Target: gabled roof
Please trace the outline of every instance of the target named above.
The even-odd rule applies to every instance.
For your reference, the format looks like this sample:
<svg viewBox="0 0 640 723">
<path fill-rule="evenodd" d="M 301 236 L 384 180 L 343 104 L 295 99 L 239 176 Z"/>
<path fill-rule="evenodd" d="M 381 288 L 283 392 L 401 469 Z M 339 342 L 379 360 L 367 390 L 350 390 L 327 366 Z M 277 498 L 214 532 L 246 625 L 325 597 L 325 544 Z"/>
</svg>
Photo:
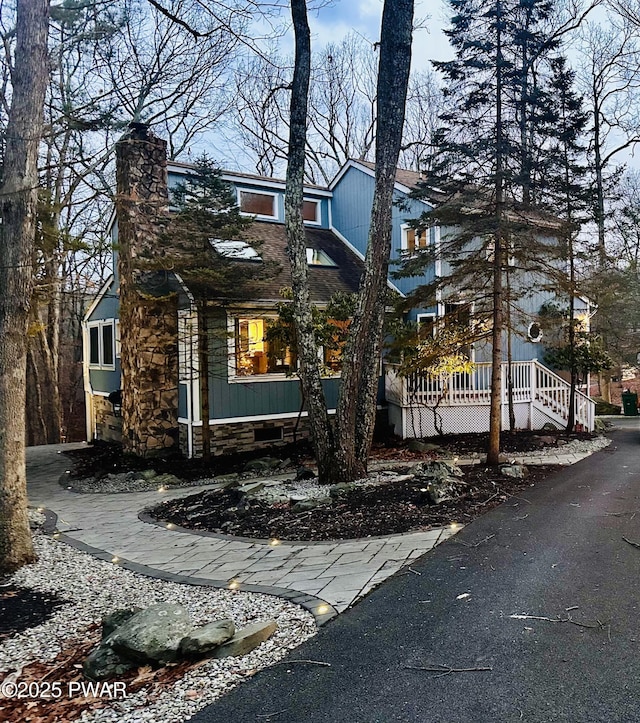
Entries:
<svg viewBox="0 0 640 723">
<path fill-rule="evenodd" d="M 401 193 L 408 194 L 415 190 L 421 178 L 419 173 L 413 171 L 397 168 L 395 179 L 395 189 Z M 350 168 L 356 168 L 372 177 L 375 177 L 375 163 L 368 161 L 353 159 L 349 159 L 342 167 L 331 182 L 329 188 L 333 191 L 336 186 Z M 434 199 L 415 199 L 431 207 L 436 195 L 434 191 Z"/>
<path fill-rule="evenodd" d="M 335 266 L 309 266 L 309 288 L 312 301 L 317 304 L 327 303 L 336 292 L 357 293 L 360 277 L 364 268 L 362 260 L 348 248 L 337 236 L 327 229 L 306 227 L 307 247 L 324 252 L 335 264 Z M 292 286 L 289 260 L 287 254 L 287 243 L 284 224 L 254 221 L 242 234 L 246 240 L 260 242 L 259 255 L 264 262 L 272 265 L 273 273 L 269 278 L 252 282 L 253 291 L 251 298 L 243 299 L 243 302 L 281 302 L 280 289 Z M 237 264 L 239 278 L 246 272 L 247 264 L 253 265 L 260 262 L 256 261 L 240 260 L 232 263 Z M 223 296 L 213 297 L 210 300 L 225 301 L 239 300 Z"/>
</svg>

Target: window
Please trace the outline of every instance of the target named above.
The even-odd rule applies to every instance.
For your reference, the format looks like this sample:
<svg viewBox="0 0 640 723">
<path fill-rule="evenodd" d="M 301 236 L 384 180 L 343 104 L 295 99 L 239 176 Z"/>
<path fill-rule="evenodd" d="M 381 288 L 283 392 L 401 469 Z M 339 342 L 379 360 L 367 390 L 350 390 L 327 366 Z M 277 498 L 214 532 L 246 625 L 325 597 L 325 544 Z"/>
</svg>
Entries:
<svg viewBox="0 0 640 723">
<path fill-rule="evenodd" d="M 335 267 L 336 265 L 334 261 L 323 251 L 319 249 L 307 248 L 306 251 L 307 264 L 311 266 L 328 266 Z"/>
<path fill-rule="evenodd" d="M 543 334 L 539 324 L 534 322 L 529 325 L 527 335 L 529 340 L 534 343 L 539 342 L 542 338 Z"/>
<path fill-rule="evenodd" d="M 254 215 L 260 218 L 277 219 L 276 200 L 275 194 L 240 190 L 239 195 L 239 202 L 240 210 L 245 213 Z"/>
<path fill-rule="evenodd" d="M 320 203 L 317 201 L 304 199 L 303 204 L 303 208 L 302 213 L 304 221 L 309 223 L 318 224 L 320 223 Z"/>
<path fill-rule="evenodd" d="M 235 328 L 236 365 L 235 372 L 237 376 L 256 376 L 275 373 L 290 374 L 294 372 L 297 367 L 297 359 L 290 349 L 280 342 L 267 340 L 267 333 L 270 325 L 275 323 L 275 319 L 246 317 L 235 319 Z"/>
<path fill-rule="evenodd" d="M 418 334 L 421 340 L 427 339 L 429 337 L 435 337 L 436 331 L 436 315 L 433 313 L 426 313 L 422 314 L 418 314 L 416 318 L 418 329 Z"/>
<path fill-rule="evenodd" d="M 422 250 L 427 248 L 429 244 L 428 229 L 417 230 L 405 225 L 402 228 L 402 237 L 401 244 L 402 250 L 411 255 L 416 253 L 416 251 Z"/>
<path fill-rule="evenodd" d="M 342 320 L 330 319 L 329 323 L 335 328 L 335 332 L 332 336 L 332 340 L 330 345 L 328 344 L 322 347 L 319 351 L 324 367 L 333 374 L 337 374 L 341 372 L 342 366 L 342 356 L 350 324 L 350 320 Z"/>
<path fill-rule="evenodd" d="M 116 342 L 114 332 L 114 320 L 109 319 L 88 324 L 89 346 L 89 365 L 93 367 L 111 369 L 115 369 Z"/>
</svg>

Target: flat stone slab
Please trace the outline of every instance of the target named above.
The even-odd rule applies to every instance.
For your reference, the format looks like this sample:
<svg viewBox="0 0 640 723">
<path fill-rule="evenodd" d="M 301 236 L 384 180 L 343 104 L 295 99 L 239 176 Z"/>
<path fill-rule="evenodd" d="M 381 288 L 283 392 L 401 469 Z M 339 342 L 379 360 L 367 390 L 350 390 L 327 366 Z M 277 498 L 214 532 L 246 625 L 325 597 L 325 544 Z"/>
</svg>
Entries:
<svg viewBox="0 0 640 723">
<path fill-rule="evenodd" d="M 237 632 L 232 639 L 222 645 L 215 650 L 213 656 L 214 658 L 235 657 L 239 657 L 245 655 L 269 638 L 277 630 L 277 623 L 274 621 L 266 621 L 268 622 L 255 623 L 248 626 Z"/>
</svg>

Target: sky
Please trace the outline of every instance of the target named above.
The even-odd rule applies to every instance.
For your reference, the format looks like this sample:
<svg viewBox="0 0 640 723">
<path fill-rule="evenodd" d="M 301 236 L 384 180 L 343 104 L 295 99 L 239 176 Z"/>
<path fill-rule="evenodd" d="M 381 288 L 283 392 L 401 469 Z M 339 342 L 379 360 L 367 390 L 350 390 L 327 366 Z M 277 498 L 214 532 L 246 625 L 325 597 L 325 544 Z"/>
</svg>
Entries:
<svg viewBox="0 0 640 723">
<path fill-rule="evenodd" d="M 372 41 L 379 39 L 383 0 L 336 0 L 310 16 L 310 23 L 313 35 L 312 41 L 316 47 L 323 47 L 327 42 L 339 40 L 353 29 Z M 416 0 L 415 13 L 416 20 L 424 20 L 423 27 L 414 32 L 413 53 L 413 63 L 415 68 L 426 67 L 431 59 L 440 60 L 449 59 L 452 55 L 448 41 L 441 29 L 447 25 L 447 8 L 442 0 Z"/>
</svg>

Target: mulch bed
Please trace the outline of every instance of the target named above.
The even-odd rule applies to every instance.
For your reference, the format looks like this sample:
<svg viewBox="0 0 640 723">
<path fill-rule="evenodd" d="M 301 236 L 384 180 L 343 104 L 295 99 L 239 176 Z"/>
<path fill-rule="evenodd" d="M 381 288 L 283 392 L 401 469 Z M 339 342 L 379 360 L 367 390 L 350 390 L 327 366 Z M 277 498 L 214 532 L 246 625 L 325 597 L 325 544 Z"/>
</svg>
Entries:
<svg viewBox="0 0 640 723">
<path fill-rule="evenodd" d="M 0 642 L 13 635 L 43 623 L 54 613 L 57 608 L 67 602 L 54 595 L 20 587 L 12 584 L 0 587 Z"/>
<path fill-rule="evenodd" d="M 243 498 L 237 490 L 207 491 L 181 499 L 166 501 L 149 511 L 154 518 L 165 523 L 171 522 L 182 527 L 260 539 L 277 538 L 282 540 L 323 541 L 352 539 L 419 531 L 454 523 L 464 524 L 537 482 L 556 470 L 557 466 L 535 466 L 523 481 L 501 476 L 498 470 L 476 465 L 464 469 L 468 491 L 457 499 L 430 506 L 420 484 L 411 481 L 391 482 L 369 486 L 362 485 L 343 495 L 329 506 L 298 513 L 291 512 L 287 503 L 271 504 L 260 500 Z"/>
</svg>

